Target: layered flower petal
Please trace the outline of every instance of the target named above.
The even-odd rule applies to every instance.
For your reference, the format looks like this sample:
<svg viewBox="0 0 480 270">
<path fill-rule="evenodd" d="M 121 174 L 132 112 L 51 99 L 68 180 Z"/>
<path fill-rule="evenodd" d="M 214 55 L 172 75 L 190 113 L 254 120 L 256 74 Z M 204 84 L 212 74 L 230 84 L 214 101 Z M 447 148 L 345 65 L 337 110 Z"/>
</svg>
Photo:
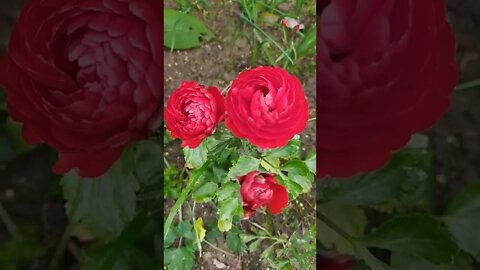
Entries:
<svg viewBox="0 0 480 270">
<path fill-rule="evenodd" d="M 232 82 L 232 85 L 226 96 L 226 109 L 227 115 L 225 121 L 227 128 L 236 136 L 242 138 L 246 138 L 254 145 L 265 149 L 285 146 L 294 135 L 300 133 L 307 125 L 309 114 L 307 101 L 300 82 L 297 78 L 278 67 L 271 67 L 261 66 L 256 68 L 244 71 Z"/>
<path fill-rule="evenodd" d="M 203 139 L 213 134 L 218 123 L 223 120 L 225 112 L 224 99 L 220 92 L 217 88 L 212 86 L 207 89 L 196 82 L 192 82 L 184 81 L 172 94 L 168 100 L 165 112 L 165 116 L 166 127 L 174 138 L 179 137 L 182 141 L 182 147 L 188 146 L 190 148 L 195 148 L 199 146 Z"/>
<path fill-rule="evenodd" d="M 317 93 L 318 104 L 317 113 L 317 175 L 322 176 L 346 177 L 361 172 L 373 171 L 383 166 L 389 159 L 392 152 L 404 146 L 409 140 L 412 134 L 429 128 L 448 109 L 450 96 L 456 84 L 458 69 L 455 63 L 455 40 L 449 25 L 445 20 L 445 12 L 444 1 L 427 0 L 423 1 L 405 0 L 346 1 L 342 0 L 332 0 L 321 5 L 320 13 L 317 17 L 318 24 Z"/>
<path fill-rule="evenodd" d="M 158 58 L 158 52 L 163 49 L 162 40 L 150 37 L 150 32 L 161 33 L 161 11 L 156 1 L 145 0 L 127 1 L 118 0 L 86 1 L 31 0 L 23 8 L 11 34 L 7 59 L 2 62 L 0 82 L 6 88 L 9 113 L 13 119 L 23 124 L 23 137 L 30 143 L 44 142 L 59 152 L 59 159 L 54 171 L 63 173 L 75 168 L 80 175 L 95 177 L 105 173 L 118 158 L 122 150 L 133 141 L 147 137 L 158 124 L 161 114 L 163 99 L 161 72 L 162 59 Z"/>
<path fill-rule="evenodd" d="M 246 175 L 237 177 L 241 185 L 240 192 L 242 197 L 244 213 L 244 219 L 247 219 L 254 214 L 257 208 L 268 206 L 269 210 L 272 214 L 277 214 L 281 213 L 282 209 L 285 208 L 288 203 L 288 193 L 284 186 L 277 183 L 274 174 L 262 173 L 258 171 L 252 171 Z"/>
</svg>

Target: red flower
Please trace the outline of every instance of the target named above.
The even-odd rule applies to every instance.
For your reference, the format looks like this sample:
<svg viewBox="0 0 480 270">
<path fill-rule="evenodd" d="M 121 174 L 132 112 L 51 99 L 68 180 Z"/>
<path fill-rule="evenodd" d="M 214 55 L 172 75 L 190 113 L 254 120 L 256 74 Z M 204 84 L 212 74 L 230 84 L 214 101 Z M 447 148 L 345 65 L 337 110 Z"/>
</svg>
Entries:
<svg viewBox="0 0 480 270">
<path fill-rule="evenodd" d="M 350 176 L 358 172 L 367 172 L 380 168 L 388 161 L 392 151 L 400 148 L 408 142 L 412 134 L 429 128 L 448 108 L 450 95 L 456 84 L 458 71 L 455 62 L 455 43 L 453 34 L 445 19 L 444 1 L 428 0 L 416 1 L 410 0 L 358 1 L 333 0 L 323 4 L 318 19 L 318 79 L 317 83 L 318 113 L 317 121 L 318 175 L 323 176 L 328 175 L 341 177 Z"/>
<path fill-rule="evenodd" d="M 282 69 L 278 67 L 264 67 L 262 66 L 242 72 L 234 81 L 226 97 L 226 106 L 227 116 L 225 122 L 227 128 L 231 130 L 234 135 L 241 138 L 247 138 L 252 144 L 261 148 L 273 148 L 285 146 L 294 135 L 299 133 L 306 127 L 309 115 L 307 102 L 299 80 Z"/>
<path fill-rule="evenodd" d="M 31 0 L 24 7 L 11 33 L 8 57 L 0 62 L 0 83 L 6 86 L 8 109 L 13 119 L 23 123 L 23 137 L 30 144 L 45 142 L 59 152 L 59 159 L 54 168 L 56 173 L 65 173 L 75 167 L 81 177 L 95 177 L 104 173 L 119 157 L 126 146 L 134 140 L 147 137 L 151 131 L 159 125 L 163 95 L 161 73 L 163 47 L 162 43 L 162 21 L 160 3 L 148 0 L 126 1 L 116 0 L 100 1 Z"/>
<path fill-rule="evenodd" d="M 191 148 L 195 148 L 200 145 L 203 139 L 213 134 L 218 123 L 223 119 L 225 111 L 224 106 L 224 99 L 219 90 L 215 87 L 211 86 L 207 89 L 196 82 L 190 82 L 184 81 L 179 88 L 176 89 L 169 98 L 165 112 L 165 117 L 166 127 L 171 133 L 172 137 L 178 137 L 183 141 L 181 147 L 187 146 Z"/>
<path fill-rule="evenodd" d="M 257 208 L 260 207 L 268 206 L 269 210 L 272 214 L 279 214 L 288 203 L 288 193 L 284 186 L 278 184 L 274 174 L 262 173 L 256 171 L 252 171 L 246 175 L 238 177 L 238 179 L 241 185 L 240 191 L 243 201 L 244 219 L 247 219 L 254 214 Z"/>
</svg>

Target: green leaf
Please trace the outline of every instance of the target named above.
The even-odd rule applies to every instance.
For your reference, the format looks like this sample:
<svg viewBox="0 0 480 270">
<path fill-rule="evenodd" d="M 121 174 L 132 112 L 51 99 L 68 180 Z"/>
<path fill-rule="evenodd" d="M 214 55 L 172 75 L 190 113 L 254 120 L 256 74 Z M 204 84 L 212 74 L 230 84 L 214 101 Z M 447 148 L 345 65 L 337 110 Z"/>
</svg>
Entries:
<svg viewBox="0 0 480 270">
<path fill-rule="evenodd" d="M 198 237 L 199 242 L 202 242 L 206 235 L 206 231 L 203 227 L 203 221 L 202 217 L 198 217 L 200 218 L 197 218 L 194 225 L 194 229 Z"/>
<path fill-rule="evenodd" d="M 93 179 L 87 179 L 79 177 L 75 172 L 71 171 L 61 179 L 61 183 L 66 203 L 66 210 L 67 214 L 73 222 L 80 222 L 84 224 L 99 237 L 108 240 L 117 236 L 122 230 L 126 224 L 132 220 L 135 214 L 136 204 L 136 198 L 135 193 L 138 188 L 138 184 L 133 174 L 133 163 L 131 151 L 126 150 L 121 159 L 115 163 L 111 169 L 104 175 Z"/>
<path fill-rule="evenodd" d="M 304 161 L 309 170 L 312 174 L 316 174 L 316 151 L 314 148 L 313 150 L 309 152 L 309 153 L 305 159 Z"/>
<path fill-rule="evenodd" d="M 228 173 L 228 177 L 231 179 L 236 179 L 237 176 L 243 176 L 247 174 L 252 171 L 258 170 L 258 169 L 260 165 L 260 160 L 256 158 L 243 156 L 238 159 L 238 160 L 236 164 L 232 167 L 230 169 Z"/>
<path fill-rule="evenodd" d="M 217 184 L 213 182 L 204 182 L 193 192 L 192 196 L 195 201 L 202 203 L 204 202 L 211 201 L 214 197 L 218 188 Z"/>
<path fill-rule="evenodd" d="M 369 249 L 361 244 L 361 243 L 355 242 L 354 247 L 354 248 L 358 256 L 364 260 L 362 261 L 366 264 L 360 264 L 358 265 L 353 269 L 358 270 L 363 269 L 367 270 L 367 269 L 372 270 L 394 270 L 376 257 L 371 253 Z M 367 266 L 365 265 L 368 265 L 366 269 L 363 267 Z"/>
<path fill-rule="evenodd" d="M 192 168 L 199 168 L 203 166 L 206 162 L 207 160 L 207 156 L 208 152 L 205 141 L 204 141 L 197 147 L 193 149 L 191 149 L 187 146 L 183 148 L 183 150 L 187 167 Z"/>
<path fill-rule="evenodd" d="M 231 250 L 235 253 L 240 255 L 244 253 L 246 253 L 245 252 L 247 248 L 245 244 L 240 238 L 240 233 L 241 233 L 237 228 L 233 228 L 233 229 L 227 232 L 226 240 L 228 248 Z"/>
<path fill-rule="evenodd" d="M 144 237 L 151 239 L 151 235 L 159 225 L 152 217 L 140 212 L 131 223 L 130 222 L 117 238 L 106 244 L 96 241 L 86 249 L 83 265 L 85 269 L 94 270 L 129 269 L 146 269 L 142 268 L 134 267 L 131 265 L 137 256 L 131 256 L 137 243 Z M 156 241 L 152 241 L 148 242 L 153 247 Z M 153 269 L 155 268 L 149 267 L 148 269 Z M 142 244 L 146 244 L 143 241 Z"/>
<path fill-rule="evenodd" d="M 310 191 L 314 180 L 314 176 L 304 162 L 300 160 L 289 160 L 281 169 L 282 171 L 286 171 L 288 174 L 287 178 L 284 184 L 289 194 L 289 199 L 291 200 L 295 199 L 298 195 L 302 193 L 306 193 Z M 302 187 L 299 193 L 298 186 Z"/>
<path fill-rule="evenodd" d="M 435 265 L 427 261 L 416 256 L 410 255 L 406 255 L 399 252 L 395 252 L 391 255 L 391 259 L 390 259 L 392 267 L 396 270 L 461 270 L 473 270 L 473 262 L 470 256 L 463 253 L 458 254 L 455 258 L 454 263 L 449 265 Z"/>
<path fill-rule="evenodd" d="M 375 247 L 387 249 L 396 252 L 404 252 L 405 254 L 414 255 L 427 260 L 435 264 L 449 264 L 453 262 L 454 257 L 458 251 L 456 244 L 452 237 L 442 223 L 433 217 L 427 215 L 415 214 L 416 215 L 401 216 L 393 218 L 385 223 L 372 233 L 362 239 L 362 242 L 369 247 Z"/>
<path fill-rule="evenodd" d="M 412 135 L 410 140 L 406 146 L 406 148 L 410 148 L 425 149 L 428 147 L 429 140 L 428 136 L 421 134 L 415 134 L 413 135 Z"/>
<path fill-rule="evenodd" d="M 193 269 L 193 268 L 195 264 L 195 259 L 194 254 L 190 252 L 191 251 L 186 248 L 170 248 L 172 249 L 168 249 L 164 250 L 164 253 L 165 265 L 167 265 L 169 270 L 186 270 Z"/>
<path fill-rule="evenodd" d="M 480 226 L 480 183 L 475 183 L 468 186 L 456 197 L 447 210 L 446 214 L 442 219 L 445 223 L 451 233 L 453 234 L 461 248 L 473 256 L 476 260 L 480 262 L 480 235 L 477 233 Z"/>
<path fill-rule="evenodd" d="M 290 140 L 286 146 L 268 151 L 265 154 L 265 156 L 271 158 L 279 158 L 286 159 L 299 158 L 300 156 L 300 148 L 301 144 L 299 135 L 295 135 L 294 139 Z"/>
<path fill-rule="evenodd" d="M 252 253 L 256 251 L 260 246 L 261 242 L 262 244 L 263 239 L 259 238 L 261 239 L 256 239 L 256 240 L 251 242 L 248 246 L 248 249 L 250 253 Z"/>
<path fill-rule="evenodd" d="M 217 205 L 218 206 L 217 210 L 218 222 L 217 224 L 218 228 L 221 232 L 225 232 L 230 230 L 232 226 L 234 216 L 242 216 L 243 212 L 242 201 L 241 201 L 239 192 L 240 186 L 238 182 L 230 182 L 221 186 L 218 192 Z"/>
<path fill-rule="evenodd" d="M 395 201 L 400 202 L 405 205 L 419 203 L 425 196 L 429 181 L 429 176 L 431 173 L 431 154 L 424 150 L 418 149 L 405 149 L 395 154 L 388 166 L 381 170 L 373 173 L 365 174 L 360 175 L 351 179 L 343 179 L 340 181 L 323 181 L 319 184 L 322 185 L 319 197 L 320 201 L 334 201 L 339 203 L 346 204 L 366 206 Z"/>
<path fill-rule="evenodd" d="M 163 146 L 157 142 L 150 140 L 136 142 L 134 147 L 135 155 L 135 171 L 138 178 L 141 184 L 146 185 L 150 185 L 156 183 L 160 183 L 162 178 L 163 171 L 162 170 L 162 164 Z"/>
<path fill-rule="evenodd" d="M 200 39 L 207 40 L 207 41 L 213 38 L 213 34 L 210 30 L 206 28 L 204 24 L 195 17 L 189 14 L 186 14 L 176 10 L 168 9 L 164 9 L 164 46 L 168 48 L 181 50 L 182 49 L 189 49 L 200 46 Z"/>
<path fill-rule="evenodd" d="M 323 216 L 329 219 L 333 223 L 335 224 L 352 237 L 362 237 L 367 220 L 364 211 L 360 208 L 355 206 L 343 205 L 332 203 L 327 203 L 318 205 L 317 211 Z M 334 229 L 320 219 L 317 219 L 317 238 L 324 247 L 328 249 L 334 249 L 343 254 L 348 254 L 355 255 L 354 246 Z"/>
</svg>

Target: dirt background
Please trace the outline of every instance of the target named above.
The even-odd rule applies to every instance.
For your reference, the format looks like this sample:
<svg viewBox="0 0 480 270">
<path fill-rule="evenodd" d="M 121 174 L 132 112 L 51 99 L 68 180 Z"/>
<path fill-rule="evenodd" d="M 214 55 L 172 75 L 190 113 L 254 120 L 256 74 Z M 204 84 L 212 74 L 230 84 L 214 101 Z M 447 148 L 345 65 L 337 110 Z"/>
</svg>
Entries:
<svg viewBox="0 0 480 270">
<path fill-rule="evenodd" d="M 58 186 L 58 177 L 53 176 L 49 170 L 56 155 L 45 147 L 39 147 L 32 151 L 24 154 L 7 164 L 0 165 L 0 200 L 16 224 L 36 224 L 39 229 L 38 234 L 46 250 L 52 252 L 67 223 Z M 450 111 L 427 133 L 430 138 L 430 146 L 435 155 L 436 176 L 437 182 L 435 193 L 438 211 L 441 211 L 457 192 L 468 183 L 480 180 L 480 88 L 454 93 Z M 166 97 L 187 75 L 190 80 L 196 80 L 207 85 L 216 85 L 221 88 L 227 86 L 228 82 L 240 71 L 249 66 L 249 50 L 246 44 L 241 42 L 232 45 L 221 38 L 194 50 L 165 54 L 165 89 Z M 448 14 L 458 41 L 458 62 L 461 68 L 461 81 L 480 78 L 480 0 L 447 0 Z M 228 37 L 232 32 L 232 22 L 237 16 L 233 7 L 218 12 L 200 15 L 217 37 Z M 4 52 L 10 29 L 23 1 L 19 0 L 1 0 L 0 5 L 0 52 Z M 314 92 L 315 79 L 312 77 L 302 78 L 310 103 L 314 104 Z M 208 269 L 213 258 L 218 257 L 220 261 L 228 261 L 225 257 L 205 248 L 205 252 L 209 252 L 199 264 Z M 311 123 L 306 134 L 310 136 L 305 139 L 311 147 L 314 142 L 314 128 Z M 9 238 L 4 226 L 0 223 L 0 246 Z M 230 261 L 231 269 L 239 269 L 244 266 L 241 259 Z M 253 256 L 246 263 L 252 269 L 260 269 Z M 38 270 L 46 263 L 39 262 Z M 207 216 L 209 209 L 204 209 Z"/>
</svg>

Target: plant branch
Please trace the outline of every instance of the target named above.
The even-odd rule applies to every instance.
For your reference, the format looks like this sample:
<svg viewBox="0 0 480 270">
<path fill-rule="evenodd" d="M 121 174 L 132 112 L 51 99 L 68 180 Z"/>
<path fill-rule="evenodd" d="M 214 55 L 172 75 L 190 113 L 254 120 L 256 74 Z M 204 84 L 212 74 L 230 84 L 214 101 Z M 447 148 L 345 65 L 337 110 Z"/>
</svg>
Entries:
<svg viewBox="0 0 480 270">
<path fill-rule="evenodd" d="M 352 243 L 355 243 L 356 241 L 351 235 L 346 232 L 336 224 L 329 219 L 319 211 L 317 209 L 317 218 L 339 234 L 347 240 Z"/>
<path fill-rule="evenodd" d="M 236 255 L 222 249 L 218 247 L 217 247 L 208 241 L 206 240 L 203 241 L 208 244 L 208 245 L 216 250 L 221 252 L 225 254 L 230 256 L 237 257 Z"/>
<path fill-rule="evenodd" d="M 171 225 L 176 214 L 179 210 L 179 209 L 185 201 L 190 192 L 193 188 L 196 183 L 196 179 L 190 179 L 189 184 L 188 182 L 187 186 L 182 192 L 172 208 L 164 224 L 164 237 L 166 237 L 169 231 Z"/>
</svg>

